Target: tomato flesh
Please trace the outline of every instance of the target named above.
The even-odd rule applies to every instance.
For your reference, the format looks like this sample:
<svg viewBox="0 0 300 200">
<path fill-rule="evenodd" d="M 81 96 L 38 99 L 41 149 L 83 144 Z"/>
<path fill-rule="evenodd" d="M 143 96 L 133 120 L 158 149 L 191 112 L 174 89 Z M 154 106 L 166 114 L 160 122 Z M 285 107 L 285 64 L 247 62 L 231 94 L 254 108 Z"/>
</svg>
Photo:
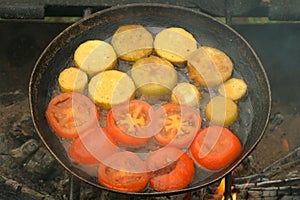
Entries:
<svg viewBox="0 0 300 200">
<path fill-rule="evenodd" d="M 66 138 L 70 138 L 77 137 L 79 133 L 81 133 L 90 128 L 98 126 L 99 114 L 97 109 L 94 103 L 87 97 L 79 93 L 73 92 L 67 92 L 56 96 L 52 99 L 48 105 L 46 112 L 46 117 L 49 124 L 56 134 L 61 137 Z"/>
<path fill-rule="evenodd" d="M 194 173 L 195 171 L 193 162 L 191 158 L 183 151 L 174 147 L 164 147 L 160 149 L 151 153 L 146 161 L 146 166 L 150 173 L 150 187 L 158 191 L 168 191 L 179 190 L 185 187 L 190 184 L 193 179 Z"/>
<path fill-rule="evenodd" d="M 100 164 L 98 170 L 98 179 L 100 183 L 109 188 L 114 189 L 119 191 L 130 192 L 138 192 L 144 189 L 148 183 L 149 178 L 146 172 L 145 164 L 137 155 L 133 153 L 128 151 L 118 152 L 109 157 Z"/>
<path fill-rule="evenodd" d="M 190 147 L 189 150 L 196 163 L 200 166 L 206 169 L 211 170 L 219 170 L 229 165 L 241 152 L 242 146 L 238 138 L 228 129 L 223 127 L 217 126 L 211 126 L 203 130 L 198 134 L 193 142 Z"/>
<path fill-rule="evenodd" d="M 109 134 L 106 129 L 102 128 L 94 128 L 86 131 L 84 135 L 81 135 L 73 141 L 68 150 L 69 155 L 71 159 L 73 159 L 76 163 L 88 165 L 92 165 L 97 164 L 102 161 L 108 156 L 109 156 L 118 150 L 118 148 L 115 143 L 109 135 Z"/>
<path fill-rule="evenodd" d="M 143 101 L 139 100 L 131 100 L 128 104 L 124 104 L 113 107 L 109 112 L 107 116 L 107 125 L 108 129 L 111 133 L 115 139 L 123 144 L 130 145 L 139 145 L 144 144 L 149 141 L 151 137 L 155 134 L 155 130 L 151 128 L 151 119 L 152 107 L 147 103 Z"/>
<path fill-rule="evenodd" d="M 178 147 L 185 147 L 189 145 L 192 141 L 197 133 L 200 129 L 202 123 L 202 119 L 197 111 L 191 107 L 174 104 L 165 104 L 159 108 L 156 112 L 156 126 L 160 131 L 155 137 L 158 142 L 163 145 L 168 145 Z"/>
</svg>

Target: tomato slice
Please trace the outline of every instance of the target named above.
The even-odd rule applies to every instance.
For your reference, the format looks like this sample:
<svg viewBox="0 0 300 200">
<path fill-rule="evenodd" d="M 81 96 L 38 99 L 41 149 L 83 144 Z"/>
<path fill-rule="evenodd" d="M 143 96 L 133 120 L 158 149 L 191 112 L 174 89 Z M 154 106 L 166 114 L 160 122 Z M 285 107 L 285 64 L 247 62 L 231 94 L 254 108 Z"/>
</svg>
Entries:
<svg viewBox="0 0 300 200">
<path fill-rule="evenodd" d="M 103 128 L 94 128 L 88 130 L 82 135 L 74 140 L 70 146 L 68 150 L 69 155 L 71 159 L 73 159 L 76 163 L 88 165 L 93 165 L 98 163 L 102 161 L 108 156 L 112 154 L 118 150 L 119 149 L 116 144 L 111 137 L 107 130 Z"/>
<path fill-rule="evenodd" d="M 107 116 L 107 125 L 108 129 L 116 140 L 124 144 L 129 145 L 140 145 L 145 143 L 149 141 L 151 137 L 155 134 L 155 130 L 151 128 L 151 116 L 153 112 L 151 105 L 144 101 L 140 100 L 132 100 L 127 103 L 115 106 L 110 110 Z"/>
<path fill-rule="evenodd" d="M 212 126 L 207 128 L 206 128 L 199 133 L 191 145 L 189 149 L 192 156 L 196 163 L 205 168 L 209 170 L 219 170 L 229 165 L 241 152 L 242 146 L 238 138 L 228 129 L 224 127 L 216 126 Z"/>
<path fill-rule="evenodd" d="M 144 189 L 148 183 L 148 179 L 149 180 L 144 162 L 134 153 L 127 151 L 122 152 L 118 152 L 107 158 L 104 162 L 99 165 L 98 172 L 98 179 L 101 184 L 109 188 L 114 189 L 119 191 L 130 192 L 138 192 Z"/>
<path fill-rule="evenodd" d="M 150 173 L 150 187 L 158 191 L 168 191 L 179 190 L 185 187 L 190 184 L 193 179 L 195 170 L 193 162 L 191 158 L 183 151 L 177 148 L 173 147 L 165 147 L 151 153 L 148 157 L 146 161 L 146 166 Z"/>
<path fill-rule="evenodd" d="M 163 145 L 168 145 L 178 147 L 185 147 L 190 145 L 198 131 L 201 129 L 202 119 L 197 111 L 191 107 L 170 103 L 172 104 L 166 104 L 162 106 L 157 110 L 155 116 L 157 129 L 158 127 L 160 131 L 155 137 L 158 142 Z"/>
<path fill-rule="evenodd" d="M 48 105 L 46 112 L 46 117 L 50 126 L 58 136 L 65 138 L 70 138 L 77 137 L 79 133 L 83 132 L 88 129 L 92 127 L 96 127 L 98 125 L 99 115 L 98 111 L 94 103 L 87 97 L 82 94 L 74 92 L 66 92 L 68 93 L 63 93 L 56 96 L 52 99 Z"/>
</svg>

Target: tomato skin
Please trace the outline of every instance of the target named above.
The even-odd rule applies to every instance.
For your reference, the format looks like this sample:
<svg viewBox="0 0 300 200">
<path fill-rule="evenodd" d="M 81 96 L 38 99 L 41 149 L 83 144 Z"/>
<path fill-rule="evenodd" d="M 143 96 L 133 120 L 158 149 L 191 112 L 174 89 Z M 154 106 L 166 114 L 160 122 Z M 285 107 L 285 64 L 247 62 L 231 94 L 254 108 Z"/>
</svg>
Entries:
<svg viewBox="0 0 300 200">
<path fill-rule="evenodd" d="M 196 135 L 199 131 L 202 123 L 202 119 L 199 113 L 194 108 L 177 104 L 169 103 L 171 104 L 166 104 L 160 107 L 155 113 L 156 125 L 161 131 L 156 135 L 155 134 L 155 139 L 161 144 L 165 146 L 167 145 L 177 147 L 185 147 L 190 145 Z"/>
<path fill-rule="evenodd" d="M 76 137 L 81 133 L 90 128 L 97 127 L 99 119 L 99 113 L 96 106 L 90 99 L 82 94 L 74 92 L 66 92 L 68 93 L 63 93 L 56 96 L 49 102 L 45 115 L 48 122 L 51 127 L 57 135 L 63 138 L 72 138 Z"/>
<path fill-rule="evenodd" d="M 183 151 L 177 148 L 173 147 L 164 147 L 160 149 L 151 153 L 148 157 L 146 161 L 146 166 L 149 171 L 150 180 L 149 184 L 152 189 L 159 191 L 168 191 L 179 190 L 186 187 L 193 179 L 195 171 L 193 160 Z"/>
<path fill-rule="evenodd" d="M 102 128 L 95 128 L 87 130 L 84 134 L 83 134 L 78 137 L 73 141 L 68 150 L 68 151 L 70 158 L 74 160 L 74 162 L 81 164 L 88 165 L 92 165 L 97 164 L 102 161 L 108 156 L 112 154 L 118 150 L 118 148 L 115 141 L 113 141 L 106 129 Z"/>
<path fill-rule="evenodd" d="M 140 145 L 144 144 L 150 140 L 152 136 L 156 133 L 154 129 L 151 128 L 152 107 L 147 102 L 140 100 L 133 100 L 128 102 L 130 103 L 123 104 L 113 107 L 109 112 L 107 116 L 107 127 L 110 132 L 117 141 L 127 145 Z M 138 121 L 138 120 L 142 121 L 141 124 L 136 124 L 135 120 Z M 131 130 L 129 128 L 125 126 L 131 125 Z M 133 131 L 132 133 L 129 131 Z"/>
<path fill-rule="evenodd" d="M 203 130 L 198 134 L 193 142 L 190 147 L 189 150 L 195 162 L 200 166 L 206 169 L 214 171 L 215 170 L 219 170 L 227 166 L 240 154 L 242 150 L 242 146 L 238 138 L 228 129 L 224 127 L 216 126 L 211 126 Z"/>
<path fill-rule="evenodd" d="M 118 191 L 129 192 L 138 192 L 144 189 L 148 183 L 149 179 L 146 172 L 145 163 L 134 153 L 127 151 L 118 152 L 110 156 L 99 165 L 98 170 L 98 179 L 101 184 L 107 187 Z"/>
</svg>

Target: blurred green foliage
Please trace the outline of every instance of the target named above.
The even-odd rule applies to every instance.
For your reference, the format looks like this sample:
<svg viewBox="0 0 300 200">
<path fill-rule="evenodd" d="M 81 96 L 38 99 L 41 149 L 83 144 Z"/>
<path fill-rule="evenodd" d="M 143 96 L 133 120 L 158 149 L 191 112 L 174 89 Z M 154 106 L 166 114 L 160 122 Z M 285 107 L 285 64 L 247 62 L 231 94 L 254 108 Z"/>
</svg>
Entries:
<svg viewBox="0 0 300 200">
<path fill-rule="evenodd" d="M 60 22 L 73 23 L 83 18 L 81 17 L 46 17 L 45 16 L 44 21 L 49 22 Z"/>
<path fill-rule="evenodd" d="M 271 20 L 267 17 L 233 17 L 232 20 L 232 24 L 266 24 L 283 23 L 300 23 L 300 21 L 287 21 Z M 215 18 L 224 23 L 226 22 L 226 21 L 225 17 L 217 17 Z"/>
</svg>

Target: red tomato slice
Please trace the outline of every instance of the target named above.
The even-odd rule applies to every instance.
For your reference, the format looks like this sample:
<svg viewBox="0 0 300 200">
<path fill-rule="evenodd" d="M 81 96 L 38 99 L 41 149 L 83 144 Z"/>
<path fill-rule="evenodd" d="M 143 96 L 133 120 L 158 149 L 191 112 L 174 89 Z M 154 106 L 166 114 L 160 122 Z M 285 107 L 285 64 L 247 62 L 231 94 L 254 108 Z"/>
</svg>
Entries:
<svg viewBox="0 0 300 200">
<path fill-rule="evenodd" d="M 151 128 L 151 120 L 152 108 L 149 104 L 144 101 L 138 100 L 133 100 L 128 103 L 123 104 L 115 106 L 110 110 L 107 116 L 107 125 L 108 129 L 117 141 L 127 145 L 140 145 L 145 143 L 149 141 L 151 137 L 155 134 L 155 130 Z"/>
<path fill-rule="evenodd" d="M 94 128 L 88 130 L 82 135 L 74 140 L 69 148 L 69 154 L 70 158 L 74 160 L 76 163 L 88 165 L 93 165 L 98 163 L 102 161 L 108 156 L 114 153 L 119 149 L 116 144 L 112 139 L 106 129 L 102 128 Z"/>
<path fill-rule="evenodd" d="M 209 170 L 219 170 L 229 165 L 241 152 L 242 146 L 238 138 L 228 129 L 223 127 L 215 126 L 211 126 L 203 130 L 198 134 L 193 142 L 190 147 L 189 150 L 192 156 L 196 163 L 205 168 Z"/>
<path fill-rule="evenodd" d="M 87 97 L 82 94 L 74 92 L 67 92 L 56 96 L 52 99 L 48 105 L 46 112 L 46 117 L 50 126 L 58 136 L 65 138 L 70 138 L 77 137 L 79 133 L 83 132 L 88 129 L 92 127 L 96 127 L 98 125 L 99 115 L 98 111 L 94 103 Z"/>
<path fill-rule="evenodd" d="M 185 147 L 189 145 L 193 140 L 198 131 L 201 129 L 202 119 L 197 111 L 191 107 L 181 105 L 177 104 L 165 104 L 159 108 L 156 112 L 155 119 L 157 120 L 156 123 L 157 129 L 158 127 L 160 131 L 155 137 L 158 142 L 163 145 L 168 145 L 178 147 Z"/>
<path fill-rule="evenodd" d="M 146 161 L 146 166 L 150 173 L 150 187 L 158 191 L 168 191 L 179 190 L 186 187 L 193 179 L 195 170 L 193 162 L 191 158 L 183 151 L 174 147 L 165 147 L 151 153 L 148 157 Z"/>
<path fill-rule="evenodd" d="M 99 165 L 98 172 L 98 179 L 101 184 L 109 188 L 120 191 L 129 192 L 138 192 L 144 189 L 148 183 L 149 178 L 147 174 L 144 162 L 134 153 L 127 151 L 122 152 L 118 152 L 107 158 L 104 162 Z"/>
</svg>

